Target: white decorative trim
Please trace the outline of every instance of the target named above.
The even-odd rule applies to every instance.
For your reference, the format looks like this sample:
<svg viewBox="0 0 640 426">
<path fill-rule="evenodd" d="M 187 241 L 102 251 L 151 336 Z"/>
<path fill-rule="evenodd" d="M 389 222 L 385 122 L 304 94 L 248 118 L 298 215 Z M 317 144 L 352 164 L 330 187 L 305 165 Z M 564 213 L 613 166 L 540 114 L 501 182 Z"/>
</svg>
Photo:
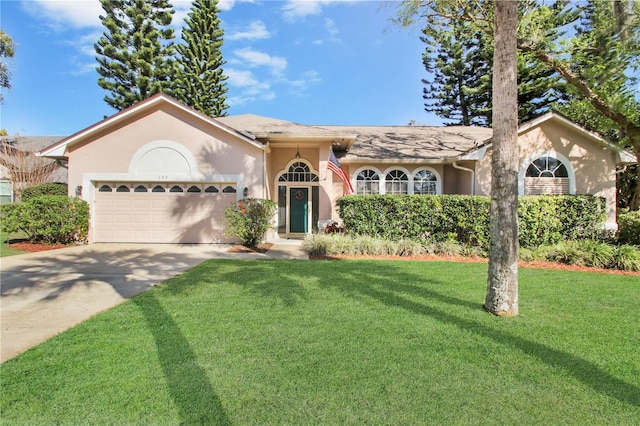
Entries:
<svg viewBox="0 0 640 426">
<path fill-rule="evenodd" d="M 569 182 L 569 194 L 575 195 L 576 191 L 576 183 L 575 172 L 571 163 L 568 158 L 554 150 L 539 150 L 527 156 L 521 164 L 518 176 L 518 191 L 519 195 L 524 195 L 524 180 L 527 169 L 532 162 L 541 157 L 551 157 L 561 161 L 567 170 Z"/>
<path fill-rule="evenodd" d="M 138 169 L 143 158 L 149 153 L 155 150 L 161 149 L 165 149 L 173 151 L 180 155 L 186 162 L 190 170 L 189 176 L 198 175 L 199 173 L 196 159 L 191 152 L 181 144 L 177 142 L 169 140 L 157 140 L 148 143 L 139 148 L 132 157 L 129 164 L 129 174 L 140 176 L 141 175 L 148 175 L 156 180 L 157 173 L 139 173 Z M 171 165 L 167 165 L 167 169 L 170 169 Z M 179 174 L 180 176 L 184 176 L 184 174 Z"/>
</svg>

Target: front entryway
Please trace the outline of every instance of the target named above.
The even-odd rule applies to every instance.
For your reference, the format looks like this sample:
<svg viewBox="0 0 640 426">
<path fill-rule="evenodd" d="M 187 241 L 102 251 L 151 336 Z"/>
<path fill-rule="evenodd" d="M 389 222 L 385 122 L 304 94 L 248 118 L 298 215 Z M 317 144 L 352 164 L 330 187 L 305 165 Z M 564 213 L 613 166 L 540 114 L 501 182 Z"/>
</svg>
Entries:
<svg viewBox="0 0 640 426">
<path fill-rule="evenodd" d="M 318 174 L 314 172 L 306 161 L 297 158 L 279 175 L 276 183 L 278 190 L 278 235 L 285 238 L 294 237 L 301 237 L 312 232 L 317 227 L 319 199 L 319 183 Z"/>
</svg>

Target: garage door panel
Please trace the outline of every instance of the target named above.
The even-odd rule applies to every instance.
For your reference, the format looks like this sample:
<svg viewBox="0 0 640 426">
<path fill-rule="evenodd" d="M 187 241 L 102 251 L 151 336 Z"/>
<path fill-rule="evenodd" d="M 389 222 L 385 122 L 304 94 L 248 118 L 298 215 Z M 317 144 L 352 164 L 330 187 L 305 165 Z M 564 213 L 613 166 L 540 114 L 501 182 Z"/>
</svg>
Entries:
<svg viewBox="0 0 640 426">
<path fill-rule="evenodd" d="M 166 192 L 96 192 L 95 213 L 95 241 L 100 242 L 143 242 L 174 243 L 197 243 L 230 242 L 235 240 L 224 234 L 224 209 L 236 201 L 236 193 L 206 193 Z M 168 188 L 173 185 L 151 183 L 147 186 L 152 188 L 158 185 Z M 191 185 L 181 184 L 186 189 Z M 128 184 L 129 188 L 136 186 Z"/>
<path fill-rule="evenodd" d="M 131 208 L 132 202 L 132 200 L 128 199 L 116 198 L 113 203 L 115 208 L 122 209 L 127 209 Z"/>
</svg>

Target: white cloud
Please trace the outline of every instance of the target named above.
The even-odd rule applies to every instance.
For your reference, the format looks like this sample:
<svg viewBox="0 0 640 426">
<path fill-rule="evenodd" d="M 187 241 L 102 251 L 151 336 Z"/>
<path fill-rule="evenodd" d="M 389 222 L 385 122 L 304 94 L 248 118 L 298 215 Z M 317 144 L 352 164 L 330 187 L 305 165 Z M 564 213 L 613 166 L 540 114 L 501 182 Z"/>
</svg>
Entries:
<svg viewBox="0 0 640 426">
<path fill-rule="evenodd" d="M 224 70 L 228 78 L 227 82 L 231 86 L 245 87 L 260 84 L 255 78 L 252 72 L 247 70 L 239 70 L 231 68 L 228 68 Z"/>
<path fill-rule="evenodd" d="M 228 68 L 224 73 L 229 77 L 227 81 L 230 87 L 230 91 L 233 95 L 227 98 L 228 103 L 232 106 L 237 106 L 243 104 L 260 100 L 267 101 L 275 99 L 277 94 L 271 89 L 271 83 L 258 81 L 251 71 Z"/>
<path fill-rule="evenodd" d="M 326 17 L 325 22 L 325 28 L 329 34 L 330 40 L 334 41 L 338 41 L 339 39 L 338 37 L 339 31 L 335 23 L 332 19 Z"/>
<path fill-rule="evenodd" d="M 238 0 L 219 0 L 218 4 L 218 8 L 222 11 L 228 11 L 232 9 L 238 1 Z M 239 0 L 239 2 L 242 3 L 256 3 L 256 0 Z"/>
<path fill-rule="evenodd" d="M 101 36 L 101 32 L 97 30 L 92 32 L 82 35 L 75 39 L 71 40 L 66 40 L 65 43 L 73 47 L 80 54 L 71 57 L 71 62 L 75 69 L 70 71 L 70 74 L 77 75 L 86 74 L 95 71 L 97 64 L 95 58 L 96 54 L 94 46 L 94 42 Z"/>
<path fill-rule="evenodd" d="M 298 95 L 302 95 L 305 90 L 311 86 L 316 84 L 322 81 L 318 72 L 314 70 L 310 70 L 303 73 L 300 79 L 294 80 L 290 80 L 287 82 L 291 87 L 293 93 Z"/>
<path fill-rule="evenodd" d="M 98 0 L 33 0 L 22 2 L 24 10 L 35 17 L 47 20 L 52 27 L 56 29 L 62 29 L 70 26 L 74 28 L 101 27 L 101 23 L 99 19 L 99 14 L 105 14 Z"/>
<path fill-rule="evenodd" d="M 286 4 L 282 7 L 283 17 L 286 21 L 292 22 L 306 17 L 312 15 L 317 15 L 321 13 L 323 7 L 331 4 L 340 3 L 352 2 L 356 0 L 287 0 Z"/>
<path fill-rule="evenodd" d="M 276 75 L 282 74 L 287 69 L 287 62 L 286 58 L 274 56 L 248 48 L 241 49 L 237 49 L 233 53 L 242 63 L 251 68 L 263 66 L 269 68 L 272 73 Z"/>
<path fill-rule="evenodd" d="M 266 25 L 261 20 L 255 20 L 250 23 L 248 28 L 244 31 L 237 31 L 225 37 L 225 39 L 230 40 L 239 40 L 241 39 L 254 40 L 270 38 L 271 36 L 270 32 L 267 30 Z"/>
</svg>

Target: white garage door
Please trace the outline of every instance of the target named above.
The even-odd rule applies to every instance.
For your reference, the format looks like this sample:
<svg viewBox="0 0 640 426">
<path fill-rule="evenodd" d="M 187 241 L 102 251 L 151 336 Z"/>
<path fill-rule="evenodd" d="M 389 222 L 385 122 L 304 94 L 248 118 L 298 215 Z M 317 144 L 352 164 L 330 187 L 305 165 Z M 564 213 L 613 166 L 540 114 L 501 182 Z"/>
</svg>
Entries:
<svg viewBox="0 0 640 426">
<path fill-rule="evenodd" d="M 96 187 L 94 231 L 96 242 L 174 243 L 213 243 L 234 241 L 224 234 L 224 209 L 236 201 L 236 185 L 227 183 L 129 183 L 97 182 Z"/>
</svg>

